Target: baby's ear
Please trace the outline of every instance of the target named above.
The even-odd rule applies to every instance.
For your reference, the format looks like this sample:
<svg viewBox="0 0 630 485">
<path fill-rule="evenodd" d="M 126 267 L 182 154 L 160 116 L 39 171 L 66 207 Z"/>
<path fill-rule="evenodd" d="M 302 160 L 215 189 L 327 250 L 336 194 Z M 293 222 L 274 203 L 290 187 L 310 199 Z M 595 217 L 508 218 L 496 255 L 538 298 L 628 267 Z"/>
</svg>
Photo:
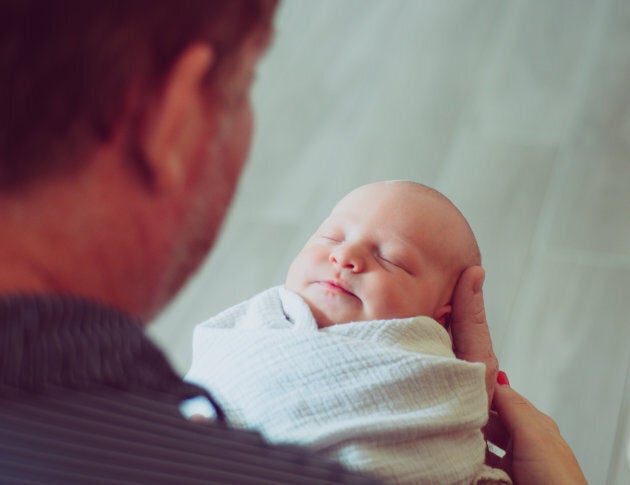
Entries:
<svg viewBox="0 0 630 485">
<path fill-rule="evenodd" d="M 433 318 L 440 323 L 443 327 L 448 328 L 448 323 L 450 323 L 450 318 L 452 311 L 452 307 L 449 303 L 441 307 L 434 313 Z"/>
</svg>

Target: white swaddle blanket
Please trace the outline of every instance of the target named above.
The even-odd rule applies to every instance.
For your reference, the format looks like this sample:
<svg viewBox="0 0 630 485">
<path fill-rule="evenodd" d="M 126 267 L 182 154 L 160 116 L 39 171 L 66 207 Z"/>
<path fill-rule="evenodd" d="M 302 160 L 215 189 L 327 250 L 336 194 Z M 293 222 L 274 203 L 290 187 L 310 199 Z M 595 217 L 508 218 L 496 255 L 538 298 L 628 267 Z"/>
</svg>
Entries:
<svg viewBox="0 0 630 485">
<path fill-rule="evenodd" d="M 225 409 L 228 419 L 233 425 L 257 429 L 271 442 L 305 445 L 354 469 L 374 474 L 393 483 L 477 483 L 482 480 L 510 482 L 506 474 L 483 465 L 485 445 L 480 429 L 488 419 L 483 364 L 474 364 L 454 359 L 448 334 L 436 321 L 425 317 L 340 324 L 319 330 L 307 304 L 297 295 L 281 287 L 275 287 L 225 311 L 198 326 L 194 334 L 192 367 L 185 378 L 208 389 Z"/>
</svg>

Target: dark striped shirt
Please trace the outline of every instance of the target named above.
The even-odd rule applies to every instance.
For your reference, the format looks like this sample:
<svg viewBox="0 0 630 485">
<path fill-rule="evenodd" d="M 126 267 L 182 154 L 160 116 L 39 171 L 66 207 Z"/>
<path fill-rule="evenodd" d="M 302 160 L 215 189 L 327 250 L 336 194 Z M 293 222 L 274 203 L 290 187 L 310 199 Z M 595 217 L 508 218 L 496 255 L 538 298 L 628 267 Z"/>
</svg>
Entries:
<svg viewBox="0 0 630 485">
<path fill-rule="evenodd" d="M 296 446 L 271 446 L 258 433 L 229 428 L 220 420 L 213 424 L 188 423 L 180 414 L 179 405 L 186 399 L 203 396 L 214 405 L 211 396 L 201 389 L 185 382 L 175 373 L 163 355 L 143 334 L 140 323 L 112 309 L 90 301 L 64 297 L 7 296 L 0 299 L 0 483 L 181 483 L 272 484 L 378 483 L 372 479 L 351 473 L 340 466 Z"/>
</svg>

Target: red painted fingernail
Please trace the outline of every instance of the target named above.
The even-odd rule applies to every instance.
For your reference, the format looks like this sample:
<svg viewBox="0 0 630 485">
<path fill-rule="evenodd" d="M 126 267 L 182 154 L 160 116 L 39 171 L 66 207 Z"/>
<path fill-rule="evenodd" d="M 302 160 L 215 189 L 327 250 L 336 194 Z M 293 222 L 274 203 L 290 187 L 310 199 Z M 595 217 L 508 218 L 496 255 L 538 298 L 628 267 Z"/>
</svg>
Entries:
<svg viewBox="0 0 630 485">
<path fill-rule="evenodd" d="M 499 371 L 497 375 L 497 383 L 500 385 L 505 385 L 509 386 L 510 385 L 509 382 L 507 375 L 504 371 Z"/>
</svg>

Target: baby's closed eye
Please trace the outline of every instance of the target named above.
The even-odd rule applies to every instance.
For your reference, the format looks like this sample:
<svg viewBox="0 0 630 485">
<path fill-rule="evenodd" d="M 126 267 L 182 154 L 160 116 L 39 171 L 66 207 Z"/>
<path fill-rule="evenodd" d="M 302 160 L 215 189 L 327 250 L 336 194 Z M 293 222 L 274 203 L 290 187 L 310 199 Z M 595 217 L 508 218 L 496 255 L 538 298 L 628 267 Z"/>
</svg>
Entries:
<svg viewBox="0 0 630 485">
<path fill-rule="evenodd" d="M 384 253 L 378 253 L 377 258 L 387 265 L 393 266 L 406 272 L 411 274 L 409 266 L 404 259 L 396 255 Z"/>
<path fill-rule="evenodd" d="M 336 242 L 342 242 L 343 238 L 338 236 L 332 235 L 328 235 L 324 234 L 319 237 L 325 240 Z"/>
<path fill-rule="evenodd" d="M 336 245 L 340 244 L 344 242 L 344 240 L 343 236 L 330 234 L 331 235 L 325 234 L 321 234 L 318 238 L 321 244 L 328 245 Z"/>
<path fill-rule="evenodd" d="M 317 236 L 321 239 L 328 241 L 335 242 L 343 242 L 345 239 L 345 235 L 343 231 L 338 228 L 334 227 L 323 227 L 317 232 Z"/>
</svg>

